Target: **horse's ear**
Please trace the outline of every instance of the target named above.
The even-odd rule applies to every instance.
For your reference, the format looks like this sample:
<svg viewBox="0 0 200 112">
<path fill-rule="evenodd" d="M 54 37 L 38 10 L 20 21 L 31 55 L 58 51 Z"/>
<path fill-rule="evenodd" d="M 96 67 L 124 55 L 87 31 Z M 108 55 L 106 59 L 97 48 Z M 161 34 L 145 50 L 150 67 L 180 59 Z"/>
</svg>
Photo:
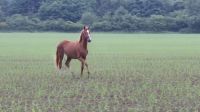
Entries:
<svg viewBox="0 0 200 112">
<path fill-rule="evenodd" d="M 83 29 L 85 30 L 90 29 L 88 28 L 90 27 L 85 25 Z"/>
<path fill-rule="evenodd" d="M 85 25 L 83 29 L 84 29 L 85 31 L 86 27 Z"/>
</svg>

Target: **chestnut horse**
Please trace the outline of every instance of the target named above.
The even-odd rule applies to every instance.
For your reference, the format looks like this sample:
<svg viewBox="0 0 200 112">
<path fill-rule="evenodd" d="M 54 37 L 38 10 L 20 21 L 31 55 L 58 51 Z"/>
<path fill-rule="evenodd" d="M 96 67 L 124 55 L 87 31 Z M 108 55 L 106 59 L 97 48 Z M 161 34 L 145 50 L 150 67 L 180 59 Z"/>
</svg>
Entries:
<svg viewBox="0 0 200 112">
<path fill-rule="evenodd" d="M 57 47 L 56 58 L 56 63 L 58 68 L 61 69 L 62 65 L 62 61 L 65 53 L 66 57 L 67 55 L 67 59 L 65 63 L 65 64 L 69 69 L 70 67 L 70 65 L 69 64 L 72 59 L 78 59 L 81 63 L 81 77 L 82 77 L 84 66 L 84 64 L 87 68 L 88 74 L 88 78 L 90 73 L 88 67 L 88 65 L 86 61 L 86 57 L 88 53 L 87 47 L 87 43 L 90 42 L 91 42 L 91 40 L 89 28 L 88 26 L 84 26 L 83 30 L 81 31 L 80 40 L 78 41 L 73 42 L 71 41 L 65 40 L 59 43 Z"/>
</svg>

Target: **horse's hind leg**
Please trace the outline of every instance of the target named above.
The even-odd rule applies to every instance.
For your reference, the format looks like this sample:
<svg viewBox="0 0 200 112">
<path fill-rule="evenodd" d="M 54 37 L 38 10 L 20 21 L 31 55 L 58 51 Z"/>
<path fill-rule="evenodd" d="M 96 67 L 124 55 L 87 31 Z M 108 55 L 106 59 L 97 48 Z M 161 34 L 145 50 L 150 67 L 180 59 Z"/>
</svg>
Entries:
<svg viewBox="0 0 200 112">
<path fill-rule="evenodd" d="M 70 65 L 69 64 L 71 60 L 71 58 L 67 57 L 67 62 L 66 60 L 65 64 L 71 73 L 73 74 L 73 72 L 71 72 Z"/>
<path fill-rule="evenodd" d="M 70 65 L 69 64 L 71 60 L 71 58 L 67 57 L 67 59 L 65 63 L 65 64 L 69 69 Z"/>
</svg>

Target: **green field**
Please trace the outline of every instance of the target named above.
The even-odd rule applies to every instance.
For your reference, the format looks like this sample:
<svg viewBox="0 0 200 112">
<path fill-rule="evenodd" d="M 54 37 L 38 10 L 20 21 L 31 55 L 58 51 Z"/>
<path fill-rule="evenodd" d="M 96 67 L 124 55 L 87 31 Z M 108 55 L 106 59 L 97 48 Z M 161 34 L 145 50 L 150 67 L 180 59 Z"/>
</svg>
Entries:
<svg viewBox="0 0 200 112">
<path fill-rule="evenodd" d="M 0 33 L 0 112 L 47 112 L 75 112 L 91 112 L 95 111 L 100 112 L 142 112 L 147 111 L 158 112 L 162 112 L 166 111 L 171 112 L 194 112 L 200 110 L 200 35 L 196 34 L 131 34 L 109 33 L 92 33 L 93 40 L 89 47 L 88 63 L 91 74 L 89 80 L 85 69 L 82 79 L 80 76 L 80 63 L 76 60 L 72 60 L 71 65 L 71 69 L 75 74 L 74 78 L 71 73 L 65 67 L 59 71 L 55 68 L 55 58 L 56 46 L 62 39 L 78 40 L 80 33 Z"/>
</svg>

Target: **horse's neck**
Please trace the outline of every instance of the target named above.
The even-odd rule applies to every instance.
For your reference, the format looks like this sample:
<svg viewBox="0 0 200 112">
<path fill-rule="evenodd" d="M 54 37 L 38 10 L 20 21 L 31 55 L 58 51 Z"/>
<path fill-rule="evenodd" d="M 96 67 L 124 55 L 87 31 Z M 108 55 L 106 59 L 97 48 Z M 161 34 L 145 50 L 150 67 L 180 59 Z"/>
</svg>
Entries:
<svg viewBox="0 0 200 112">
<path fill-rule="evenodd" d="M 87 41 L 84 40 L 82 36 L 81 34 L 79 42 L 81 46 L 87 50 Z"/>
</svg>

